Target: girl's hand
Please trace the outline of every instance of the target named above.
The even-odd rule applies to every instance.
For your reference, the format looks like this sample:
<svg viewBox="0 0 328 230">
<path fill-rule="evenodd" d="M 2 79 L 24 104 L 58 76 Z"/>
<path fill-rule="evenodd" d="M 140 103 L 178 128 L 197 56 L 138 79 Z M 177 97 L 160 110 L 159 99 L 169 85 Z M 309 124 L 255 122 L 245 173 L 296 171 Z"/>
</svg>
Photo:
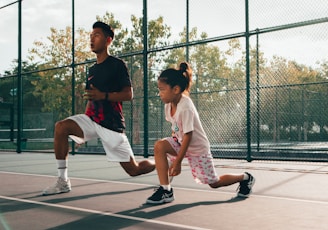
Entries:
<svg viewBox="0 0 328 230">
<path fill-rule="evenodd" d="M 181 172 L 181 164 L 178 164 L 175 162 L 170 166 L 169 171 L 169 176 L 176 176 L 180 174 Z"/>
</svg>

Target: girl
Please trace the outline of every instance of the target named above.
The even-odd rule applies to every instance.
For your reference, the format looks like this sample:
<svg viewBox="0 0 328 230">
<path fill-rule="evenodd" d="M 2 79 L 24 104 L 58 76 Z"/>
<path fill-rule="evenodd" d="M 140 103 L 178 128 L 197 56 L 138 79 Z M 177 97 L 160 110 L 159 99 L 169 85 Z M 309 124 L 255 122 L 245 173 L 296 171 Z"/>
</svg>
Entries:
<svg viewBox="0 0 328 230">
<path fill-rule="evenodd" d="M 234 184 L 240 182 L 238 196 L 248 197 L 251 192 L 255 179 L 252 175 L 247 172 L 238 175 L 228 174 L 218 177 L 215 170 L 209 142 L 201 124 L 198 113 L 189 95 L 192 77 L 192 72 L 188 63 L 184 62 L 179 65 L 179 70 L 171 68 L 164 70 L 158 78 L 158 83 L 159 95 L 161 99 L 165 104 L 165 119 L 171 123 L 172 133 L 172 137 L 167 137 L 156 142 L 154 148 L 154 155 L 160 186 L 146 202 L 152 204 L 159 204 L 174 201 L 173 189 L 170 184 L 169 177 L 178 176 L 181 172 L 181 165 L 183 158 L 187 157 L 191 170 L 192 174 L 196 182 L 204 184 L 208 184 L 211 188 L 217 188 Z"/>
</svg>

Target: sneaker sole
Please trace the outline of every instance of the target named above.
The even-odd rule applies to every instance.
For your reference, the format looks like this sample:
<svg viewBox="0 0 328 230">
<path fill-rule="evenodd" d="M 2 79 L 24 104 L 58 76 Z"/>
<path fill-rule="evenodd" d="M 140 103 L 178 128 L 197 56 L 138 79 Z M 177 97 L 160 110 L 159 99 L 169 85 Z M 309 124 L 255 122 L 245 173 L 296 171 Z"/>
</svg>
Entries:
<svg viewBox="0 0 328 230">
<path fill-rule="evenodd" d="M 146 203 L 151 204 L 161 204 L 168 203 L 174 201 L 174 197 L 170 197 L 172 198 L 167 198 L 159 201 L 147 200 L 146 199 Z"/>
<path fill-rule="evenodd" d="M 70 190 L 66 190 L 54 193 L 49 193 L 43 192 L 42 195 L 44 196 L 55 195 L 63 193 L 67 193 L 71 191 L 71 188 Z"/>
<path fill-rule="evenodd" d="M 253 187 L 255 183 L 255 179 L 253 176 L 253 180 L 252 180 L 250 192 L 246 195 L 239 193 L 236 195 L 239 197 L 248 198 L 252 192 L 252 187 Z"/>
</svg>

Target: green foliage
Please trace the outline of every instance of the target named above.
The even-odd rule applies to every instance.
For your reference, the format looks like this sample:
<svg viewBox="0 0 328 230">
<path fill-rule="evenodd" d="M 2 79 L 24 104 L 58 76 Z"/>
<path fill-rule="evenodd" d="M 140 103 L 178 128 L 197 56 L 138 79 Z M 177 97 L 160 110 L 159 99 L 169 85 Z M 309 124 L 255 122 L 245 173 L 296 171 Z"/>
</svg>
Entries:
<svg viewBox="0 0 328 230">
<path fill-rule="evenodd" d="M 328 62 L 323 60 L 317 70 L 282 57 L 274 56 L 269 60 L 264 58 L 264 53 L 251 46 L 250 51 L 250 77 L 252 133 L 257 134 L 257 126 L 268 127 L 268 130 L 262 130 L 267 138 L 277 141 L 289 135 L 296 140 L 304 140 L 314 127 L 320 126 L 321 133 L 328 121 L 327 113 L 328 71 Z M 241 142 L 245 141 L 246 113 L 246 102 L 245 53 L 239 40 L 235 38 L 227 41 L 194 45 L 189 47 L 189 61 L 193 69 L 193 84 L 191 96 L 200 112 L 206 131 L 212 135 L 211 141 L 216 143 Z M 95 58 L 89 47 L 89 36 L 91 29 L 91 24 L 89 29 L 76 29 L 74 46 L 75 58 L 75 95 L 72 95 L 72 29 L 68 26 L 64 29 L 50 28 L 50 33 L 46 41 L 35 41 L 29 52 L 28 61 L 23 63 L 23 72 L 38 70 L 51 69 L 42 72 L 23 75 L 24 95 L 24 104 L 42 111 L 57 113 L 55 120 L 62 119 L 72 114 L 72 96 L 75 98 L 75 113 L 84 113 L 85 102 L 82 98 L 87 69 L 92 64 L 91 60 Z M 167 131 L 163 125 L 163 105 L 157 96 L 157 77 L 162 70 L 169 67 L 176 67 L 181 62 L 187 60 L 185 47 L 156 52 L 149 52 L 148 57 L 148 79 L 149 124 L 154 124 L 149 129 Z M 132 26 L 130 30 L 116 20 L 113 14 L 107 12 L 102 16 L 97 16 L 96 19 L 110 24 L 115 29 L 115 37 L 112 44 L 109 48 L 109 54 L 118 55 L 143 51 L 143 19 L 133 15 L 131 17 Z M 143 127 L 143 106 L 144 86 L 143 55 L 135 55 L 124 58 L 130 72 L 134 89 L 134 99 L 131 103 L 132 108 L 130 117 L 133 128 L 133 143 L 140 144 L 141 140 L 140 134 Z M 171 29 L 165 22 L 164 17 L 160 16 L 148 22 L 148 50 L 169 45 L 171 37 Z M 13 78 L 1 79 L 0 96 L 6 101 L 14 100 L 10 94 L 10 89 L 17 84 L 17 79 Z M 189 41 L 205 40 L 209 36 L 193 28 L 189 32 Z M 186 28 L 181 31 L 179 39 L 173 43 L 180 44 L 186 42 Z M 15 68 L 5 74 L 17 74 L 17 69 Z M 297 134 L 291 136 L 292 131 Z"/>
<path fill-rule="evenodd" d="M 26 73 L 22 75 L 23 102 L 24 109 L 32 109 L 35 111 L 41 111 L 43 104 L 40 97 L 34 94 L 35 87 L 34 86 L 33 81 L 40 79 L 40 74 L 34 72 L 38 69 L 37 64 L 30 64 L 29 62 L 23 61 L 22 64 L 22 73 Z M 18 69 L 17 60 L 13 60 L 13 66 L 14 66 L 12 70 L 5 71 L 5 75 L 10 76 L 5 78 L 0 78 L 0 95 L 1 101 L 9 103 L 15 103 L 17 100 L 17 77 Z"/>
<path fill-rule="evenodd" d="M 58 69 L 42 72 L 40 74 L 41 78 L 37 81 L 33 80 L 32 82 L 35 86 L 35 90 L 34 94 L 40 97 L 44 104 L 42 111 L 44 112 L 55 111 L 58 115 L 58 119 L 62 119 L 72 114 L 71 106 L 72 100 L 71 90 L 72 82 L 72 75 L 71 68 L 59 68 L 57 67 L 65 66 L 69 67 L 72 62 L 71 48 L 72 46 L 72 31 L 70 27 L 66 27 L 65 29 L 60 30 L 53 28 L 49 29 L 51 33 L 48 37 L 48 42 L 38 41 L 34 42 L 34 47 L 30 50 L 28 58 L 32 61 L 37 60 L 43 60 L 39 65 L 39 69 L 49 69 L 58 68 Z M 89 32 L 82 29 L 78 29 L 75 36 L 75 62 L 78 63 L 84 62 L 93 58 L 92 54 L 89 50 Z M 77 112 L 84 112 L 84 101 L 82 97 L 84 89 L 84 84 L 86 76 L 84 66 L 77 66 L 75 69 L 75 82 L 76 86 L 74 95 L 76 104 Z"/>
</svg>

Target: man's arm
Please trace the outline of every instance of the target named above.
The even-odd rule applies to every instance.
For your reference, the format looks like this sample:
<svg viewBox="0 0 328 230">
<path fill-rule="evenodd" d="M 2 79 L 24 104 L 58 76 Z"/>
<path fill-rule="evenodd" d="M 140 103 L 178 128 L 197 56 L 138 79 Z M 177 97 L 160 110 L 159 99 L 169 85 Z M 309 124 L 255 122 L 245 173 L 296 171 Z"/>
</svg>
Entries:
<svg viewBox="0 0 328 230">
<path fill-rule="evenodd" d="M 97 101 L 98 100 L 103 100 L 108 99 L 106 100 L 114 102 L 123 101 L 131 101 L 133 98 L 133 88 L 130 86 L 125 87 L 122 91 L 118 92 L 111 92 L 109 93 L 100 91 L 92 85 L 91 85 L 89 90 L 86 90 L 86 94 L 85 98 L 91 100 Z"/>
<path fill-rule="evenodd" d="M 131 101 L 133 98 L 133 88 L 131 87 L 126 87 L 120 92 L 113 92 L 107 93 L 107 100 L 114 102 L 121 101 Z M 102 99 L 106 99 L 106 93 L 104 93 L 104 98 Z"/>
</svg>

